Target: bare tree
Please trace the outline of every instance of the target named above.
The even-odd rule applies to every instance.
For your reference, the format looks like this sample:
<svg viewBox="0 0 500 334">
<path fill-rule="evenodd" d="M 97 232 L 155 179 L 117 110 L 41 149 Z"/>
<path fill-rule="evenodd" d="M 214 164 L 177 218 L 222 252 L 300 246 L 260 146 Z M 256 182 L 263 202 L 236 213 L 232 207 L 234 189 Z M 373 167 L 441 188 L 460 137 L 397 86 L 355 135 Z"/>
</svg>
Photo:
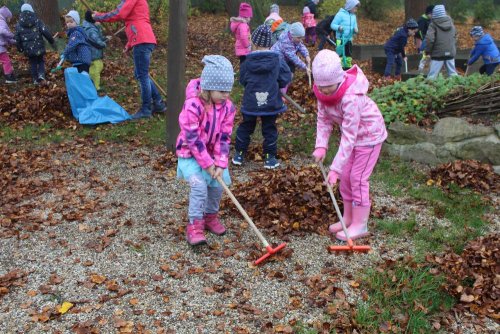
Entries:
<svg viewBox="0 0 500 334">
<path fill-rule="evenodd" d="M 170 1 L 169 12 L 169 26 L 167 60 L 167 81 L 168 103 L 168 108 L 166 120 L 166 135 L 167 139 L 166 144 L 168 150 L 175 152 L 176 139 L 179 133 L 178 118 L 184 103 L 185 95 L 185 66 L 186 52 L 187 30 L 187 9 L 188 7 L 187 0 Z"/>
<path fill-rule="evenodd" d="M 40 18 L 42 20 L 52 33 L 56 32 L 61 30 L 61 24 L 60 17 L 59 13 L 58 0 L 30 0 L 31 4 L 33 5 L 34 9 Z"/>
<path fill-rule="evenodd" d="M 426 7 L 429 5 L 429 1 L 423 0 L 405 0 L 405 20 L 407 20 L 410 18 L 418 19 L 425 11 Z"/>
</svg>

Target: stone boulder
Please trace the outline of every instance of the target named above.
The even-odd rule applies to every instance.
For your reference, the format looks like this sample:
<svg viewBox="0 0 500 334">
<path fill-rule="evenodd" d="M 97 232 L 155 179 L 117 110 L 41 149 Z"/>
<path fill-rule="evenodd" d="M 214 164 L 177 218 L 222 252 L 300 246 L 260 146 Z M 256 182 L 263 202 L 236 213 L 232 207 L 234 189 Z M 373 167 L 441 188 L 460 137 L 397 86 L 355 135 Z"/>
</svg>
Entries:
<svg viewBox="0 0 500 334">
<path fill-rule="evenodd" d="M 388 136 L 387 141 L 388 143 L 401 145 L 414 144 L 428 140 L 428 134 L 423 130 L 412 124 L 405 124 L 401 122 L 397 121 L 390 124 L 388 128 Z"/>
<path fill-rule="evenodd" d="M 435 126 L 431 136 L 431 141 L 435 144 L 440 145 L 451 142 L 456 142 L 472 138 L 487 136 L 493 134 L 494 130 L 493 128 L 480 125 L 473 125 L 460 118 L 448 117 L 439 120 Z"/>
</svg>

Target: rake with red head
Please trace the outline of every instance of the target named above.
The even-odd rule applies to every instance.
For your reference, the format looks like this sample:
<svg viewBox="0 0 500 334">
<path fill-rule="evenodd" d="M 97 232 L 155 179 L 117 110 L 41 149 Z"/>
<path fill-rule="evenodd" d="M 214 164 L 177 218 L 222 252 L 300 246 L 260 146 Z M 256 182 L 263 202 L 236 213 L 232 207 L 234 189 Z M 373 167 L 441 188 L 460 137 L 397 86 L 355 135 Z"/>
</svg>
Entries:
<svg viewBox="0 0 500 334">
<path fill-rule="evenodd" d="M 286 247 L 286 243 L 283 243 L 278 246 L 274 248 L 269 244 L 262 234 L 255 225 L 251 219 L 235 197 L 224 182 L 220 176 L 217 179 L 233 202 L 247 222 L 252 228 L 260 240 L 263 244 L 267 251 L 266 253 L 254 262 L 255 266 L 259 264 L 285 247 Z"/>
<path fill-rule="evenodd" d="M 371 250 L 370 246 L 359 245 L 355 245 L 349 235 L 346 227 L 341 213 L 336 200 L 334 194 L 333 190 L 331 186 L 328 182 L 327 174 L 323 165 L 320 161 L 319 165 L 329 193 L 332 200 L 340 222 L 344 232 L 347 239 L 347 245 L 334 246 L 330 246 L 329 249 L 331 251 L 351 251 L 366 252 Z"/>
</svg>

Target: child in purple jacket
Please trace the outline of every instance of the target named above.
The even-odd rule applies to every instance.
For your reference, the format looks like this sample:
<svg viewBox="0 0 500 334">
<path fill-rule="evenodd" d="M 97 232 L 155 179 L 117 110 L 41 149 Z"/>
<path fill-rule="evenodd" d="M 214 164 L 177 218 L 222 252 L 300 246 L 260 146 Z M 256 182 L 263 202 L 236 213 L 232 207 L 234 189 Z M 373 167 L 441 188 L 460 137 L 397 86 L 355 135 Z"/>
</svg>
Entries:
<svg viewBox="0 0 500 334">
<path fill-rule="evenodd" d="M 188 212 L 189 221 L 186 230 L 186 237 L 189 244 L 194 246 L 206 243 L 204 231 L 207 230 L 217 235 L 223 235 L 226 231 L 224 226 L 220 223 L 218 216 L 219 206 L 223 190 L 216 178 L 221 177 L 226 184 L 230 184 L 228 165 L 231 135 L 235 116 L 235 109 L 229 97 L 230 92 L 234 83 L 234 74 L 232 65 L 225 57 L 217 55 L 204 56 L 202 61 L 205 65 L 200 78 L 191 80 L 186 89 L 186 100 L 179 116 L 180 133 L 177 138 L 176 149 L 176 154 L 178 158 L 177 176 L 187 181 L 191 187 Z"/>
<path fill-rule="evenodd" d="M 250 28 L 249 23 L 251 19 L 253 14 L 251 5 L 244 2 L 240 4 L 239 11 L 239 17 L 230 17 L 230 28 L 235 38 L 235 54 L 240 58 L 240 65 L 245 59 L 247 54 L 250 53 L 251 44 L 250 41 Z"/>
<path fill-rule="evenodd" d="M 340 177 L 340 192 L 342 196 L 344 205 L 343 219 L 348 228 L 349 235 L 353 240 L 368 235 L 367 223 L 370 211 L 369 185 L 368 181 L 378 159 L 382 145 L 387 137 L 387 133 L 382 115 L 376 104 L 367 95 L 369 82 L 359 67 L 355 65 L 347 71 L 342 70 L 341 60 L 335 51 L 325 50 L 319 52 L 313 61 L 312 68 L 314 83 L 313 89 L 318 101 L 318 109 L 316 146 L 313 156 L 316 162 L 323 161 L 326 155 L 330 135 L 334 124 L 340 125 L 341 135 L 339 148 L 331 166 L 328 176 L 328 183 L 334 185 Z M 329 231 L 336 234 L 337 239 L 346 241 L 346 237 L 339 222 L 329 226 Z"/>
<path fill-rule="evenodd" d="M 14 38 L 14 34 L 10 30 L 8 24 L 12 17 L 12 12 L 5 6 L 0 7 L 0 63 L 2 64 L 5 77 L 7 83 L 13 83 L 18 82 L 14 75 L 14 70 L 9 56 L 6 48 L 10 45 L 15 45 L 16 43 Z"/>
</svg>

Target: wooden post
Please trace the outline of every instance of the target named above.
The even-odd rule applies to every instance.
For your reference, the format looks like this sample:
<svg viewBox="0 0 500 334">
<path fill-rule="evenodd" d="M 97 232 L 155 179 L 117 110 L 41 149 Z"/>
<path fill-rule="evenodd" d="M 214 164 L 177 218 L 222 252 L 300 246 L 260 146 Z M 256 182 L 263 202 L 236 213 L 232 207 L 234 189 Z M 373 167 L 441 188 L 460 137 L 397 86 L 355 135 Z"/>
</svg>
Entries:
<svg viewBox="0 0 500 334">
<path fill-rule="evenodd" d="M 187 9 L 188 7 L 187 0 L 170 1 L 169 12 L 169 26 L 167 60 L 167 84 L 168 100 L 167 98 L 168 107 L 166 121 L 166 143 L 168 151 L 175 152 L 175 147 L 176 139 L 180 131 L 178 123 L 178 117 L 182 109 L 185 98 L 185 64 L 186 52 L 187 30 Z"/>
<path fill-rule="evenodd" d="M 423 0 L 405 0 L 405 22 L 410 18 L 417 20 L 421 15 L 425 13 L 425 8 L 429 5 L 429 1 Z"/>
</svg>

